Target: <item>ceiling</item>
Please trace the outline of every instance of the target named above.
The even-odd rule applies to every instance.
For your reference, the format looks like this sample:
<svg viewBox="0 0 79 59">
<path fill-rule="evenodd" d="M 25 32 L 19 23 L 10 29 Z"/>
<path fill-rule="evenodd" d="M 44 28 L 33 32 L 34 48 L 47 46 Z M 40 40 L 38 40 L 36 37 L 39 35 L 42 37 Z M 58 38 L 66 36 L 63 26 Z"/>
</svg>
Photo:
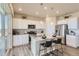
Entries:
<svg viewBox="0 0 79 59">
<path fill-rule="evenodd" d="M 60 16 L 60 15 L 64 15 L 70 13 L 76 12 L 79 11 L 79 3 L 44 3 L 44 4 L 43 3 L 14 3 L 14 4 L 12 4 L 13 5 L 13 8 L 15 13 L 19 13 L 19 14 L 26 14 L 26 15 L 36 16 L 36 17 L 46 17 L 46 15 L 49 15 L 49 16 Z M 19 9 L 21 9 L 20 11 Z M 46 7 L 46 8 L 45 7 Z M 45 9 L 44 9 L 45 8 Z"/>
</svg>

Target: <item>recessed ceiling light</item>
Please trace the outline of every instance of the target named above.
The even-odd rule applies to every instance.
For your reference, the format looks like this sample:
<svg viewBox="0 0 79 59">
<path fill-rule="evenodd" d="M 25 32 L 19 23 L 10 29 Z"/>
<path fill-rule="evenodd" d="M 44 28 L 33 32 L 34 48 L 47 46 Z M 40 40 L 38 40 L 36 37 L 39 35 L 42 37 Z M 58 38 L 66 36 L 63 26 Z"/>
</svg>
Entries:
<svg viewBox="0 0 79 59">
<path fill-rule="evenodd" d="M 20 11 L 22 11 L 22 8 L 17 9 Z"/>
<path fill-rule="evenodd" d="M 39 12 L 34 13 L 37 15 L 39 15 Z"/>
<path fill-rule="evenodd" d="M 57 14 L 59 14 L 59 11 L 56 11 Z"/>
<path fill-rule="evenodd" d="M 53 25 L 53 23 L 50 24 Z"/>
<path fill-rule="evenodd" d="M 42 23 L 44 22 L 40 21 L 41 24 L 44 24 Z"/>
<path fill-rule="evenodd" d="M 47 10 L 47 7 L 44 7 L 44 10 Z"/>
</svg>

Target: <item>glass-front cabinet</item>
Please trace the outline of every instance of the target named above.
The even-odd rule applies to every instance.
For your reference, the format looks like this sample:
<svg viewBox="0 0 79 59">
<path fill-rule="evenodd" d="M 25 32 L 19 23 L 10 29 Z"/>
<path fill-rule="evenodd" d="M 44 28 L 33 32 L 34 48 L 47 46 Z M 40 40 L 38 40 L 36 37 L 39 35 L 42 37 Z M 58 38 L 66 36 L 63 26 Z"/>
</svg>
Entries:
<svg viewBox="0 0 79 59">
<path fill-rule="evenodd" d="M 0 56 L 2 56 L 6 55 L 6 53 L 7 49 L 12 48 L 12 15 L 11 10 L 9 4 L 0 3 Z"/>
</svg>

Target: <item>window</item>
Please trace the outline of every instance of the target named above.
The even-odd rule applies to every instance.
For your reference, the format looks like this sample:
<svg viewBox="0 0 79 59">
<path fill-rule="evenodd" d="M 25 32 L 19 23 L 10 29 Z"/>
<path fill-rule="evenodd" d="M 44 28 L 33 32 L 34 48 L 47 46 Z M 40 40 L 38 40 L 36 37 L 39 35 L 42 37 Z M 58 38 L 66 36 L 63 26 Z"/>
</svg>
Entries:
<svg viewBox="0 0 79 59">
<path fill-rule="evenodd" d="M 1 14 L 0 16 L 0 38 L 1 36 Z"/>
</svg>

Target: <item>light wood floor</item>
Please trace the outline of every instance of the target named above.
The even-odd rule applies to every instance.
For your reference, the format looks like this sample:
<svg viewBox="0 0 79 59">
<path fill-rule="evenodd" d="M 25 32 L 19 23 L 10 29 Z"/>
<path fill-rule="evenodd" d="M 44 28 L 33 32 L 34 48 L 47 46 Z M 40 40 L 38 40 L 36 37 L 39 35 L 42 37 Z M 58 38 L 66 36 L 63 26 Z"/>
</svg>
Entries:
<svg viewBox="0 0 79 59">
<path fill-rule="evenodd" d="M 64 52 L 68 54 L 68 56 L 79 56 L 79 48 L 75 48 L 67 46 L 62 47 L 64 48 Z"/>
<path fill-rule="evenodd" d="M 21 46 L 18 46 L 11 49 L 10 52 L 6 55 L 9 56 L 32 56 L 31 50 L 30 47 L 31 46 L 25 45 Z"/>
<path fill-rule="evenodd" d="M 8 56 L 32 56 L 31 49 L 30 50 L 30 45 L 22 45 L 24 46 L 20 46 L 12 48 L 7 55 Z M 79 56 L 79 48 L 74 48 L 66 46 L 63 46 L 64 54 L 64 56 Z"/>
</svg>

